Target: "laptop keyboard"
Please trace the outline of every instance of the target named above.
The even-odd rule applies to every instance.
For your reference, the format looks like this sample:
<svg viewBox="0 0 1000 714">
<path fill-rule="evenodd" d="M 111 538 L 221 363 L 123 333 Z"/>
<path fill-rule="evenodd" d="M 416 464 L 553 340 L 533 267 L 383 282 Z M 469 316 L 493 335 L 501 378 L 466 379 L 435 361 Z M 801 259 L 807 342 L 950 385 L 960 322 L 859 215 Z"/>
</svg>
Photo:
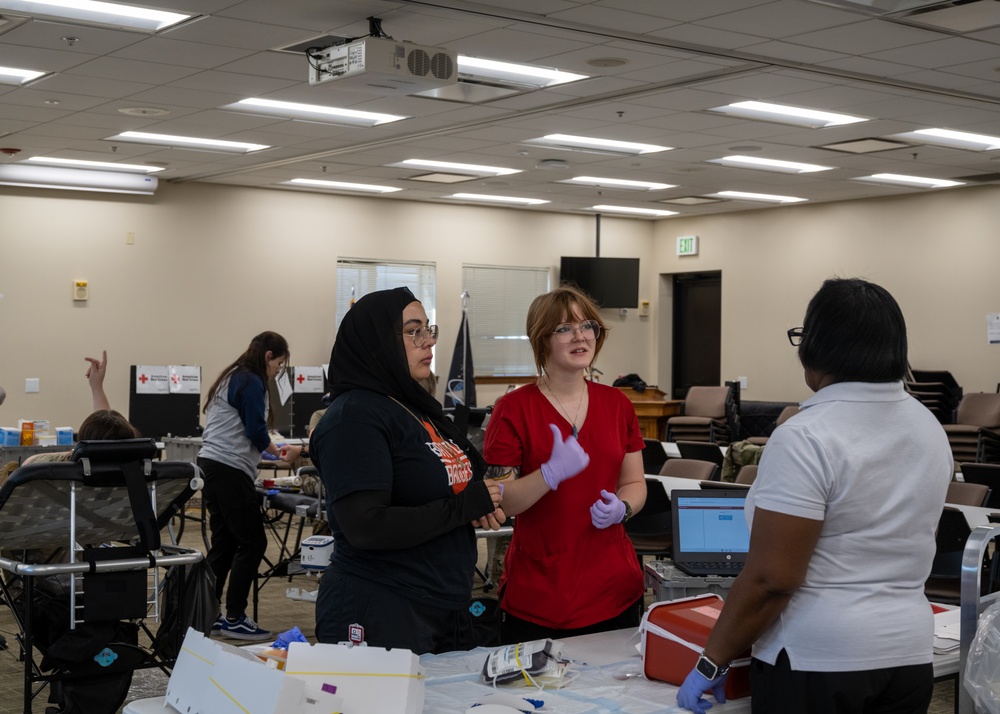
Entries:
<svg viewBox="0 0 1000 714">
<path fill-rule="evenodd" d="M 696 571 L 705 572 L 727 572 L 738 573 L 743 567 L 744 563 L 741 561 L 707 561 L 703 562 L 690 562 L 674 563 L 679 567 L 690 572 Z"/>
</svg>

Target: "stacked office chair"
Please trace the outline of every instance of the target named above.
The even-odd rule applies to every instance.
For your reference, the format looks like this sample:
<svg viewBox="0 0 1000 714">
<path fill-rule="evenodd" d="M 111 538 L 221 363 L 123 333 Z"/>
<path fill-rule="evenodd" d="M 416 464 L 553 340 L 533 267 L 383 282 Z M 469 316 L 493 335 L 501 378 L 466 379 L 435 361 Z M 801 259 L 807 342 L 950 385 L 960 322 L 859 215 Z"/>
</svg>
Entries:
<svg viewBox="0 0 1000 714">
<path fill-rule="evenodd" d="M 943 425 L 951 446 L 955 463 L 971 462 L 986 463 L 1000 459 L 1000 393 L 969 393 L 964 395 L 957 409 L 955 423 Z"/>
<path fill-rule="evenodd" d="M 667 418 L 667 441 L 697 441 L 727 444 L 731 442 L 731 428 L 736 417 L 737 408 L 733 389 L 731 385 L 717 387 L 705 386 L 693 386 L 689 388 L 682 406 L 682 415 Z"/>
<path fill-rule="evenodd" d="M 666 460 L 658 475 L 707 481 L 717 481 L 721 468 L 713 462 L 693 459 L 675 458 Z"/>
</svg>

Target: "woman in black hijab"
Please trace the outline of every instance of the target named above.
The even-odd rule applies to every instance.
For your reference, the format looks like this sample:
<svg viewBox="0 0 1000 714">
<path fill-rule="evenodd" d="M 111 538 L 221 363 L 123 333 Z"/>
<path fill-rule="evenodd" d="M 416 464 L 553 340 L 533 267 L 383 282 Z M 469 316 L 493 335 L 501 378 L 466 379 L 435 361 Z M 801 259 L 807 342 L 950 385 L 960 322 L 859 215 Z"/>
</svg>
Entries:
<svg viewBox="0 0 1000 714">
<path fill-rule="evenodd" d="M 473 525 L 497 528 L 504 519 L 500 506 L 502 490 L 498 483 L 484 481 L 485 463 L 465 437 L 443 415 L 441 405 L 417 383 L 428 376 L 438 327 L 428 324 L 425 310 L 406 287 L 366 294 L 350 309 L 342 321 L 331 356 L 329 371 L 332 402 L 311 436 L 310 452 L 326 489 L 329 520 L 336 547 L 321 581 L 317 603 L 317 637 L 320 642 L 365 641 L 374 646 L 407 648 L 420 655 L 475 647 L 469 605 L 477 548 Z"/>
</svg>

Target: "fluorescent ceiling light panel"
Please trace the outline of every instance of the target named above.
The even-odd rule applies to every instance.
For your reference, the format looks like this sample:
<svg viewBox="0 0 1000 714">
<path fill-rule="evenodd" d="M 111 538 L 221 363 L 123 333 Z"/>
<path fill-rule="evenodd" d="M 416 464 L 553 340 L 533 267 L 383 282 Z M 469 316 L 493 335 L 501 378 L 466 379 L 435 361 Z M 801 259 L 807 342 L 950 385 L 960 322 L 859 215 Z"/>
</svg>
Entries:
<svg viewBox="0 0 1000 714">
<path fill-rule="evenodd" d="M 707 160 L 707 162 L 721 165 L 797 174 L 825 171 L 833 169 L 833 167 L 804 163 L 777 160 L 760 157 L 734 155 L 717 159 Z"/>
<path fill-rule="evenodd" d="M 595 205 L 589 209 L 601 212 L 611 212 L 647 216 L 662 217 L 674 215 L 679 215 L 674 211 L 659 209 L 654 209 L 638 208 L 610 205 Z"/>
<path fill-rule="evenodd" d="M 154 193 L 158 185 L 158 178 L 134 173 L 86 170 L 51 166 L 35 165 L 19 162 L 14 164 L 0 165 L 0 185 L 50 189 L 150 195 Z"/>
<path fill-rule="evenodd" d="M 594 151 L 602 153 L 610 153 L 622 155 L 637 155 L 672 150 L 673 147 L 660 146 L 656 145 L 563 134 L 553 134 L 526 141 L 525 143 L 542 145 L 557 148 L 573 150 Z"/>
<path fill-rule="evenodd" d="M 441 161 L 416 159 L 408 159 L 390 166 L 406 168 L 426 168 L 477 175 L 492 176 L 508 175 L 522 172 L 520 170 L 498 167 Z"/>
<path fill-rule="evenodd" d="M 911 186 L 918 186 L 928 188 L 937 188 L 952 187 L 964 185 L 964 182 L 905 175 L 889 173 L 880 173 L 864 177 L 857 177 L 855 180 L 883 183 L 897 184 Z"/>
<path fill-rule="evenodd" d="M 94 161 L 81 160 L 51 157 L 29 157 L 26 161 L 38 164 L 64 166 L 102 170 L 120 171 L 134 173 L 152 173 L 163 171 L 163 167 Z"/>
<path fill-rule="evenodd" d="M 46 72 L 8 67 L 0 67 L 0 83 L 20 85 L 31 81 L 47 74 Z"/>
<path fill-rule="evenodd" d="M 177 148 L 185 148 L 243 154 L 270 148 L 270 146 L 250 143 L 193 137 L 160 134 L 143 132 L 128 131 L 108 138 L 105 140 L 117 140 L 138 143 L 159 145 Z"/>
<path fill-rule="evenodd" d="M 808 199 L 797 197 L 776 195 L 737 191 L 722 191 L 709 195 L 730 199 L 757 201 L 777 203 L 794 203 L 807 201 Z"/>
<path fill-rule="evenodd" d="M 498 80 L 540 88 L 553 86 L 589 78 L 589 76 L 552 69 L 459 55 L 457 59 L 459 72 L 479 78 Z"/>
<path fill-rule="evenodd" d="M 224 109 L 243 111 L 295 119 L 299 118 L 313 121 L 369 127 L 399 121 L 410 117 L 404 116 L 354 110 L 327 106 L 288 102 L 256 98 L 248 98 L 232 104 L 223 106 Z"/>
<path fill-rule="evenodd" d="M 404 189 L 388 186 L 374 185 L 324 180 L 301 178 L 296 178 L 281 183 L 290 185 L 305 186 L 335 190 L 340 190 L 373 193 L 390 193 L 400 191 Z"/>
<path fill-rule="evenodd" d="M 831 112 L 757 101 L 743 101 L 720 107 L 716 107 L 708 110 L 714 112 L 746 118 L 766 120 L 816 128 L 844 125 L 867 121 L 869 120 L 865 118 Z"/>
<path fill-rule="evenodd" d="M 546 200 L 506 196 L 477 194 L 472 193 L 458 193 L 445 197 L 463 200 L 502 203 L 524 205 L 538 205 L 550 202 Z"/>
<path fill-rule="evenodd" d="M 150 32 L 156 32 L 181 22 L 193 16 L 184 14 L 155 10 L 149 8 L 92 0 L 0 0 L 0 9 L 32 16 L 43 16 Z"/>
<path fill-rule="evenodd" d="M 1000 137 L 937 128 L 933 128 L 898 134 L 894 136 L 931 144 L 935 144 L 953 148 L 958 148 L 979 151 L 988 151 L 1000 148 Z"/>
<path fill-rule="evenodd" d="M 632 180 L 586 176 L 580 176 L 558 182 L 561 183 L 580 184 L 601 187 L 616 188 L 630 190 L 652 191 L 672 188 L 676 185 Z"/>
</svg>

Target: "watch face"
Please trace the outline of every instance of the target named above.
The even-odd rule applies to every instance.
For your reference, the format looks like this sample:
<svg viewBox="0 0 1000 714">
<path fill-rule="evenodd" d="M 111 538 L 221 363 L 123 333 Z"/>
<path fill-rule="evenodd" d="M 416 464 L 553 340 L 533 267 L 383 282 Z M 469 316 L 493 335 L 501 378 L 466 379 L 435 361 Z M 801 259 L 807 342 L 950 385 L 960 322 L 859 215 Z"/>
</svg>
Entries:
<svg viewBox="0 0 1000 714">
<path fill-rule="evenodd" d="M 696 667 L 697 671 L 707 679 L 711 680 L 715 679 L 718 675 L 719 668 L 717 666 L 704 656 L 701 656 L 697 662 Z"/>
</svg>

